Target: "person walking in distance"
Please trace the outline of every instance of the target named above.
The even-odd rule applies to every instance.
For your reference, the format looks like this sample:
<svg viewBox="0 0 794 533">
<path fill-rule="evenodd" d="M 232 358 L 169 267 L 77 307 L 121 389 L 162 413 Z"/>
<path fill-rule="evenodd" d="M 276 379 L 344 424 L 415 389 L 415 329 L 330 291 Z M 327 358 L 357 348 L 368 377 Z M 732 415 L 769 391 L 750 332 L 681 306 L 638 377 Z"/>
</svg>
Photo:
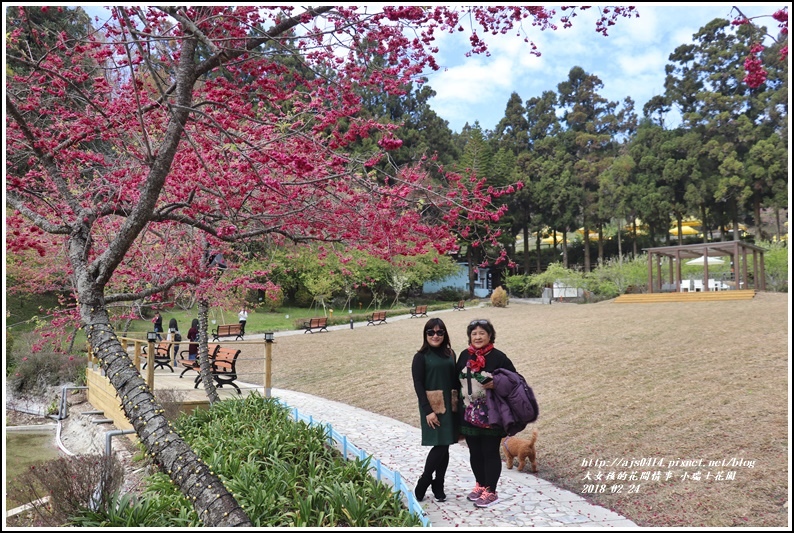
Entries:
<svg viewBox="0 0 794 533">
<path fill-rule="evenodd" d="M 188 331 L 187 336 L 190 343 L 188 346 L 188 359 L 193 360 L 197 359 L 198 351 L 199 325 L 199 320 L 196 318 L 194 318 L 191 323 L 191 327 Z"/>
<path fill-rule="evenodd" d="M 162 339 L 161 333 L 163 332 L 162 320 L 162 316 L 160 315 L 159 311 L 155 311 L 155 314 L 152 320 L 153 326 L 153 330 L 156 334 L 158 341 L 161 341 Z"/>
<path fill-rule="evenodd" d="M 247 321 L 248 313 L 245 305 L 243 305 L 243 306 L 238 314 L 238 318 L 240 326 L 241 334 L 245 335 L 245 326 Z"/>
<path fill-rule="evenodd" d="M 176 318 L 172 317 L 169 321 L 169 330 L 166 336 L 166 341 L 175 341 L 178 330 L 178 324 Z M 174 344 L 169 346 L 169 353 L 172 357 L 175 365 L 176 364 L 177 354 L 178 349 L 180 345 Z M 178 339 L 181 341 L 181 334 Z"/>
<path fill-rule="evenodd" d="M 416 485 L 414 493 L 418 501 L 423 501 L 428 487 L 432 486 L 433 493 L 437 501 L 445 501 L 444 481 L 449 459 L 449 445 L 458 442 L 460 422 L 458 418 L 460 398 L 459 391 L 460 385 L 455 368 L 455 354 L 451 347 L 447 328 L 440 318 L 430 318 L 423 329 L 423 340 L 420 349 L 414 356 L 411 369 L 415 391 L 418 402 L 423 446 L 432 446 L 426 458 L 423 472 Z"/>
</svg>

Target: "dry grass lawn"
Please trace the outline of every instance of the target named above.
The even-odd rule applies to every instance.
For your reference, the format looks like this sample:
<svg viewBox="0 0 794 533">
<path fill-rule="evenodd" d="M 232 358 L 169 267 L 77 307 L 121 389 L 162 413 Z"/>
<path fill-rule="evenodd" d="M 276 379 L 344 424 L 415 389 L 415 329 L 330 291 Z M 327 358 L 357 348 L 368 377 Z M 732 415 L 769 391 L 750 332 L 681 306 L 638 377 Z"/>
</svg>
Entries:
<svg viewBox="0 0 794 533">
<path fill-rule="evenodd" d="M 788 294 L 760 293 L 751 301 L 645 304 L 620 303 L 532 305 L 515 303 L 506 308 L 487 307 L 430 314 L 446 321 L 456 353 L 466 347 L 465 327 L 472 318 L 491 318 L 497 331 L 496 346 L 508 355 L 533 388 L 541 408 L 537 423 L 539 476 L 613 510 L 643 526 L 786 527 L 788 521 L 789 415 Z M 403 319 L 380 325 L 322 333 L 280 337 L 273 348 L 272 387 L 300 391 L 350 404 L 418 426 L 418 411 L 410 377 L 410 361 L 421 343 L 424 319 Z M 656 460 L 657 466 L 622 466 L 622 460 Z M 674 460 L 703 461 L 700 466 L 671 466 Z M 252 370 L 261 378 L 262 362 L 248 360 Z M 582 466 L 590 461 L 606 461 L 602 468 Z M 594 478 L 600 470 L 604 479 L 585 480 L 587 474 Z M 244 381 L 257 381 L 249 376 L 240 376 Z"/>
</svg>

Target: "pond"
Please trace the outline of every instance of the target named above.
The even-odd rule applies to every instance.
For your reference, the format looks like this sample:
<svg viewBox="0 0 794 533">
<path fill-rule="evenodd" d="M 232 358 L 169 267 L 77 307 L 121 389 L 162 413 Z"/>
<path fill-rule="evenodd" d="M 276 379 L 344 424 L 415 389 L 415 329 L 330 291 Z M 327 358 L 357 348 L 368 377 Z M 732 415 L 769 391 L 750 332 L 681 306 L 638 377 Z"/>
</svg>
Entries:
<svg viewBox="0 0 794 533">
<path fill-rule="evenodd" d="M 7 484 L 24 472 L 33 464 L 58 458 L 61 454 L 55 442 L 55 425 L 46 425 L 39 429 L 30 429 L 32 426 L 25 426 L 24 431 L 17 427 L 6 427 L 6 440 L 5 444 L 6 456 L 5 474 Z M 7 509 L 29 502 L 14 502 L 6 498 Z"/>
</svg>

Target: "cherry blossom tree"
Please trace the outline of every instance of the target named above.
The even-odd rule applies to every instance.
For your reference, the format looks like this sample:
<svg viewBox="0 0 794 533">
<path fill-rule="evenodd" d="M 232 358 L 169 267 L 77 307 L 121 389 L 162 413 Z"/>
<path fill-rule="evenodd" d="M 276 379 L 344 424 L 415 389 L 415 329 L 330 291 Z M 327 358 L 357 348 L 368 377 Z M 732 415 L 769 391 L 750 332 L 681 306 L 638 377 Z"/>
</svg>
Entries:
<svg viewBox="0 0 794 533">
<path fill-rule="evenodd" d="M 764 66 L 763 52 L 767 49 L 759 42 L 754 44 L 744 64 L 746 75 L 742 81 L 752 88 L 756 88 L 764 84 L 767 79 L 767 72 Z M 777 50 L 777 57 L 768 60 L 785 62 L 788 57 L 788 41 L 789 7 L 784 7 L 772 13 L 771 18 L 777 22 L 778 36 L 767 34 Z M 742 11 L 740 7 L 734 6 L 733 10 L 737 12 L 736 18 L 732 21 L 732 25 L 757 24 L 757 19 L 769 17 L 770 15 L 748 18 Z"/>
<path fill-rule="evenodd" d="M 108 305 L 156 296 L 185 283 L 195 286 L 204 305 L 240 287 L 263 287 L 252 282 L 263 272 L 233 273 L 241 242 L 266 239 L 271 245 L 320 241 L 354 247 L 382 257 L 419 254 L 430 242 L 441 253 L 454 247 L 454 236 L 487 227 L 504 213 L 491 200 L 514 189 L 488 189 L 480 179 L 445 172 L 443 187 L 431 181 L 425 167 L 406 167 L 386 176 L 375 169 L 385 152 L 400 146 L 392 125 L 358 117 L 361 91 L 380 91 L 395 95 L 427 69 L 436 69 L 434 37 L 440 32 L 467 31 L 471 36 L 471 53 L 487 53 L 484 34 L 524 33 L 524 25 L 546 30 L 568 25 L 582 7 L 562 9 L 560 14 L 539 6 L 470 8 L 395 6 L 380 8 L 255 6 L 152 7 L 110 7 L 109 18 L 88 35 L 78 37 L 65 31 L 50 33 L 26 20 L 26 10 L 63 8 L 21 8 L 9 27 L 6 54 L 13 68 L 6 81 L 7 253 L 17 255 L 33 250 L 52 262 L 64 261 L 59 273 L 68 277 L 75 300 L 68 311 L 84 327 L 89 342 L 145 449 L 192 502 L 205 526 L 250 526 L 250 520 L 221 482 L 168 424 L 163 412 L 117 338 L 109 320 Z M 619 17 L 635 15 L 632 7 L 603 8 L 596 30 L 604 33 Z M 371 153 L 351 155 L 345 148 L 352 141 L 375 138 Z"/>
</svg>

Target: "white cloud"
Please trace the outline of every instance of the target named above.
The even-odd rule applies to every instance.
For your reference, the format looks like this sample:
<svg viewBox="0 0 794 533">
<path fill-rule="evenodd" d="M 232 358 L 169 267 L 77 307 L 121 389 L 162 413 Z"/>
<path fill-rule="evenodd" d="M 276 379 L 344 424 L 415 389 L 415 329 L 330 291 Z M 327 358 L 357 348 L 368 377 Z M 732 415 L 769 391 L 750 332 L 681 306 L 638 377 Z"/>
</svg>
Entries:
<svg viewBox="0 0 794 533">
<path fill-rule="evenodd" d="M 665 66 L 669 61 L 669 55 L 679 46 L 691 42 L 693 33 L 715 18 L 731 18 L 731 4 L 638 4 L 639 18 L 622 19 L 609 29 L 609 36 L 605 37 L 595 32 L 596 8 L 576 17 L 572 28 L 542 31 L 530 26 L 526 27 L 529 38 L 536 43 L 541 54 L 540 58 L 531 55 L 529 45 L 513 34 L 486 37 L 493 57 L 463 57 L 468 48 L 467 33 L 442 36 L 439 40 L 440 64 L 451 64 L 455 67 L 429 76 L 429 83 L 438 95 L 430 102 L 437 113 L 450 123 L 452 130 L 459 131 L 466 122 L 472 124 L 477 119 L 485 129 L 492 129 L 503 115 L 506 103 L 512 92 L 517 92 L 524 101 L 547 90 L 556 91 L 559 83 L 566 80 L 571 67 L 579 66 L 589 73 L 597 75 L 604 84 L 603 95 L 612 101 L 621 101 L 628 95 L 634 100 L 638 114 L 651 97 L 664 93 Z M 740 7 L 748 17 L 773 13 L 781 6 L 746 4 Z M 771 25 L 769 20 L 759 22 Z"/>
<path fill-rule="evenodd" d="M 627 55 L 619 56 L 616 61 L 620 71 L 625 75 L 632 75 L 664 73 L 664 68 L 667 63 L 667 59 L 666 55 L 656 50 L 649 50 L 644 53 L 637 55 Z"/>
</svg>

